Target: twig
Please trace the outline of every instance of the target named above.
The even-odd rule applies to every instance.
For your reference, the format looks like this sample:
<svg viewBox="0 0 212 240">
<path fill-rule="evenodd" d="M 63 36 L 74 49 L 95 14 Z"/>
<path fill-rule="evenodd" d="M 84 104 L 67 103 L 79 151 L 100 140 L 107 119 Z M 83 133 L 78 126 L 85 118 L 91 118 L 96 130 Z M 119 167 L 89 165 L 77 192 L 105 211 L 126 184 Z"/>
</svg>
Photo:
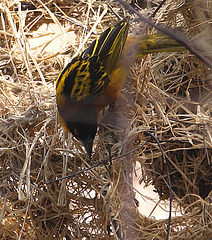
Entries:
<svg viewBox="0 0 212 240">
<path fill-rule="evenodd" d="M 120 21 L 122 18 L 120 16 L 112 7 L 107 1 L 106 3 L 111 11 L 115 14 L 115 15 Z"/>
<path fill-rule="evenodd" d="M 84 25 L 81 24 L 76 22 L 76 21 L 73 20 L 69 18 L 59 14 L 54 13 L 54 15 L 63 19 L 72 23 L 77 26 L 79 26 L 87 30 L 87 31 L 91 31 L 91 29 L 90 29 Z M 97 33 L 95 32 L 94 32 L 95 34 Z"/>
<path fill-rule="evenodd" d="M 200 126 L 204 126 L 206 124 L 204 123 L 195 123 L 187 122 L 185 121 L 172 118 L 169 118 L 170 120 L 181 123 L 192 125 Z"/>
<path fill-rule="evenodd" d="M 167 0 L 163 0 L 156 9 L 151 16 L 153 18 L 154 18 L 156 14 L 162 6 L 166 1 Z"/>
<path fill-rule="evenodd" d="M 203 141 L 205 150 L 208 163 L 209 167 L 211 164 L 208 152 L 205 139 L 205 123 L 203 126 Z"/>
</svg>

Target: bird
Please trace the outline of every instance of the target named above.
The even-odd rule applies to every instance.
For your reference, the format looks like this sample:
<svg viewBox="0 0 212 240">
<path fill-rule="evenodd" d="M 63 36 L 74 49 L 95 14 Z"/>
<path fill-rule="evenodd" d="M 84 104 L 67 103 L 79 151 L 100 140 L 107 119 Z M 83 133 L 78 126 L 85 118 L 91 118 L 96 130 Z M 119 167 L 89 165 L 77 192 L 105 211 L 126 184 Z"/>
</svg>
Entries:
<svg viewBox="0 0 212 240">
<path fill-rule="evenodd" d="M 108 28 L 93 41 L 90 46 L 76 57 L 71 60 L 58 76 L 56 83 L 56 100 L 59 120 L 65 131 L 72 133 L 74 137 L 82 143 L 90 159 L 92 155 L 93 142 L 97 131 L 98 124 L 97 120 L 99 112 L 106 106 L 114 101 L 121 96 L 121 90 L 127 78 L 132 63 L 138 58 L 150 53 L 182 51 L 185 49 L 179 43 L 165 35 L 159 33 L 147 36 L 128 36 L 129 24 L 129 17 L 122 18 L 122 20 Z"/>
</svg>

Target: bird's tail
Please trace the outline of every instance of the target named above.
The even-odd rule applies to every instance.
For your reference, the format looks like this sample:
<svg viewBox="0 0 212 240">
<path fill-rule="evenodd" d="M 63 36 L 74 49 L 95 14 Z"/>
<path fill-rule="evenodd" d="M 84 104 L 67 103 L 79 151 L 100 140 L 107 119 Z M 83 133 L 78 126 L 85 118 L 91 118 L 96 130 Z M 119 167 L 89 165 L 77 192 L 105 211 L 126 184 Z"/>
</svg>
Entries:
<svg viewBox="0 0 212 240">
<path fill-rule="evenodd" d="M 137 58 L 149 54 L 164 52 L 179 52 L 184 51 L 186 50 L 184 46 L 183 46 L 175 40 L 166 35 L 163 34 L 159 32 L 157 34 L 146 36 L 144 36 L 139 39 L 138 38 L 139 45 L 136 56 Z"/>
<path fill-rule="evenodd" d="M 128 37 L 126 42 L 123 56 L 127 61 L 127 57 L 129 60 L 131 56 L 135 59 L 142 57 L 148 54 L 151 54 L 165 52 L 179 52 L 184 51 L 186 50 L 184 46 L 183 46 L 175 40 L 166 35 L 162 33 L 158 32 L 158 33 L 152 35 L 142 36 Z M 179 30 L 175 30 L 182 34 Z"/>
</svg>

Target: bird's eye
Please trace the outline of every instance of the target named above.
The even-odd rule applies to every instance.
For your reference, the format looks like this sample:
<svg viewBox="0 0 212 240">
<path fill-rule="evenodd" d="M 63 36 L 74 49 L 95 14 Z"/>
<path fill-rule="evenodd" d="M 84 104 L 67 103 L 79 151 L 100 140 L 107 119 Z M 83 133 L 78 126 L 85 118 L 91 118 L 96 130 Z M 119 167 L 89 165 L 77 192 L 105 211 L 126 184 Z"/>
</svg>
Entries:
<svg viewBox="0 0 212 240">
<path fill-rule="evenodd" d="M 78 133 L 77 129 L 74 129 L 74 133 L 77 137 L 78 135 Z"/>
</svg>

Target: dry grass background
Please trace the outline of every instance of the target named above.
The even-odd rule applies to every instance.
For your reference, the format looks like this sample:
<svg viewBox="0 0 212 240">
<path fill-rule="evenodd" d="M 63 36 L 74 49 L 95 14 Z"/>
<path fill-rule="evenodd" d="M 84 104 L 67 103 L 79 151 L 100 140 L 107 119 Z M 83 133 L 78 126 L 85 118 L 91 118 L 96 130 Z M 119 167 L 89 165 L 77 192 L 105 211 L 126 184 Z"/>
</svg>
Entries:
<svg viewBox="0 0 212 240">
<path fill-rule="evenodd" d="M 57 121 L 55 98 L 55 82 L 59 73 L 68 61 L 87 46 L 100 33 L 111 24 L 118 21 L 115 12 L 122 17 L 128 13 L 113 0 L 109 5 L 104 1 L 95 0 L 91 1 L 67 0 L 43 1 L 39 0 L 26 2 L 5 0 L 0 3 L 0 92 L 0 170 L 1 218 L 0 239 L 63 239 L 64 235 L 68 239 L 116 239 L 115 233 L 107 234 L 107 226 L 118 223 L 124 239 L 166 239 L 167 220 L 157 220 L 145 217 L 140 214 L 135 203 L 135 193 L 132 184 L 136 161 L 140 163 L 142 174 L 139 181 L 147 186 L 153 184 L 162 201 L 168 198 L 167 175 L 160 149 L 152 138 L 144 147 L 113 162 L 108 171 L 103 165 L 69 179 L 45 185 L 47 181 L 79 171 L 106 158 L 109 153 L 119 155 L 139 146 L 149 138 L 146 132 L 154 133 L 164 150 L 170 173 L 175 203 L 181 210 L 182 216 L 172 217 L 170 239 L 212 239 L 212 170 L 210 165 L 212 153 L 211 118 L 212 103 L 211 88 L 211 71 L 188 52 L 180 53 L 164 53 L 147 56 L 134 64 L 123 93 L 128 100 L 106 108 L 102 113 L 99 120 L 102 125 L 95 140 L 94 155 L 90 163 L 81 145 L 76 140 L 64 133 Z M 212 46 L 211 35 L 212 1 L 190 0 L 167 0 L 155 17 L 156 21 L 163 23 L 170 27 L 183 27 L 197 47 L 206 56 L 211 56 Z M 149 34 L 155 31 L 146 26 L 133 22 L 130 29 L 130 34 Z M 147 1 L 143 12 L 152 13 L 160 1 Z M 49 31 L 44 29 L 53 24 Z M 146 1 L 134 1 L 138 4 Z M 39 42 L 46 37 L 44 42 Z"/>
</svg>

